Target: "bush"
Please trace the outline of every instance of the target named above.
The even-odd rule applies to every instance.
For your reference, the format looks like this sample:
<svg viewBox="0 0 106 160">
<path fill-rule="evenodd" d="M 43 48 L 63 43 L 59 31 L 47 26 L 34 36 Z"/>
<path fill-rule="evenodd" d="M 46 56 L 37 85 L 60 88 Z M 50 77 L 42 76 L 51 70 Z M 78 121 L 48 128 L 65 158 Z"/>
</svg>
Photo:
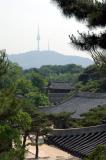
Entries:
<svg viewBox="0 0 106 160">
<path fill-rule="evenodd" d="M 106 160 L 106 145 L 98 145 L 94 151 L 90 154 L 88 158 L 84 159 L 87 160 Z"/>
</svg>

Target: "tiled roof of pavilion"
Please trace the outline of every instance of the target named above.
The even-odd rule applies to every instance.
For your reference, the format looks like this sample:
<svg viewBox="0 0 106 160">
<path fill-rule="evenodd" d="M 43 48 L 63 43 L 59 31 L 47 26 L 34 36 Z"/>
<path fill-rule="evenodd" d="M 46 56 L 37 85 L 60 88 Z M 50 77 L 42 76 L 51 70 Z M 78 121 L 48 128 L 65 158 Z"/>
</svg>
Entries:
<svg viewBox="0 0 106 160">
<path fill-rule="evenodd" d="M 80 115 L 83 113 L 87 112 L 91 109 L 97 107 L 99 105 L 105 105 L 106 103 L 106 93 L 78 93 L 78 94 L 70 98 L 69 98 L 60 104 L 53 106 L 42 109 L 43 112 L 49 113 L 53 113 L 68 112 L 72 112 L 73 114 L 73 112 L 75 113 L 71 116 L 74 118 L 80 118 Z"/>
<path fill-rule="evenodd" d="M 61 89 L 59 90 L 63 89 L 68 90 L 66 89 L 70 90 L 72 87 L 72 83 L 64 82 L 51 82 L 49 86 L 48 85 L 49 89 Z"/>
<path fill-rule="evenodd" d="M 53 145 L 71 154 L 72 154 L 77 157 L 82 158 L 89 155 L 96 147 L 98 145 L 102 145 L 106 144 L 106 124 L 103 124 L 105 125 L 101 125 L 92 127 L 83 128 L 71 129 L 57 129 L 52 132 L 52 134 L 47 137 L 46 142 L 47 143 L 50 145 Z"/>
</svg>

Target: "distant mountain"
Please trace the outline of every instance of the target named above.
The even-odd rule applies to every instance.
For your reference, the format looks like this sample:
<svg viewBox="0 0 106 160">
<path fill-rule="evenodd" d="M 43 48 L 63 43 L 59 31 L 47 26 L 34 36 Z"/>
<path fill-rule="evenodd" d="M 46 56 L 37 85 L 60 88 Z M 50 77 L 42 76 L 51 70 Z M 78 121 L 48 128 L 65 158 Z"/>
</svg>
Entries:
<svg viewBox="0 0 106 160">
<path fill-rule="evenodd" d="M 31 51 L 29 52 L 18 54 L 8 55 L 10 61 L 15 62 L 19 64 L 19 65 L 25 69 L 34 68 L 38 68 L 44 65 L 58 65 L 73 64 L 71 63 L 81 65 L 84 67 L 85 67 L 93 63 L 93 61 L 88 58 L 85 58 L 77 56 L 73 56 L 63 55 L 57 52 L 53 51 L 41 51 L 39 52 L 35 51 Z"/>
</svg>

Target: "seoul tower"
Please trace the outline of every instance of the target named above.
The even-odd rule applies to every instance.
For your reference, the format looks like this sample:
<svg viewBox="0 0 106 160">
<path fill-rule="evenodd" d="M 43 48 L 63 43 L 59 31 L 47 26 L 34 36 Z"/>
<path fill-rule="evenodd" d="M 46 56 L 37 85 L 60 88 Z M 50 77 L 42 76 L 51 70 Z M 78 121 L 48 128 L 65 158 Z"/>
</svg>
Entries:
<svg viewBox="0 0 106 160">
<path fill-rule="evenodd" d="M 39 26 L 38 24 L 38 30 L 37 39 L 38 45 L 37 50 L 39 53 L 40 49 L 40 35 L 39 30 Z"/>
</svg>

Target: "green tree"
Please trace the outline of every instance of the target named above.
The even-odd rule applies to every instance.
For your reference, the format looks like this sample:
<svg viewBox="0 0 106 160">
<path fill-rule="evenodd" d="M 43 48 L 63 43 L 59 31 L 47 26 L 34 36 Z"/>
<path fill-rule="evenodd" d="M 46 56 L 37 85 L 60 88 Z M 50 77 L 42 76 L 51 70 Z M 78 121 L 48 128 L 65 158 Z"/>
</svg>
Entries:
<svg viewBox="0 0 106 160">
<path fill-rule="evenodd" d="M 50 132 L 51 130 L 51 122 L 49 120 L 47 115 L 43 113 L 41 113 L 38 109 L 39 105 L 41 104 L 42 107 L 45 103 L 45 99 L 42 99 L 42 97 L 40 102 L 39 100 L 39 96 L 38 94 L 38 98 L 37 100 L 35 96 L 34 99 L 35 97 L 35 101 L 33 101 L 37 103 L 32 103 L 32 101 L 31 101 L 27 98 L 25 102 L 24 100 L 24 111 L 28 113 L 31 116 L 32 120 L 31 128 L 30 130 L 26 130 L 23 135 L 23 148 L 25 148 L 27 144 L 26 145 L 26 140 L 29 135 L 30 138 L 30 132 L 31 132 L 35 135 L 35 139 L 33 140 L 32 144 L 35 145 L 36 155 L 35 153 L 35 158 L 38 159 L 39 153 L 39 136 L 43 136 Z"/>
<path fill-rule="evenodd" d="M 39 155 L 39 144 L 38 139 L 39 141 L 39 136 L 43 136 L 50 132 L 51 132 L 51 124 L 47 117 L 47 115 L 43 113 L 38 112 L 37 111 L 34 115 L 35 118 L 33 118 L 32 129 L 33 133 L 34 131 L 35 137 L 35 142 L 36 150 L 35 159 L 38 159 Z"/>
<path fill-rule="evenodd" d="M 7 71 L 9 62 L 7 57 L 5 51 L 1 50 L 3 51 L 0 51 L 0 77 L 6 73 Z"/>
<path fill-rule="evenodd" d="M 38 108 L 38 107 L 42 106 L 43 107 L 48 105 L 49 103 L 48 97 L 43 93 L 39 92 L 30 92 L 27 94 L 27 98 L 30 99 L 28 100 L 32 102 L 34 106 Z"/>
<path fill-rule="evenodd" d="M 30 132 L 34 134 L 33 135 L 36 137 L 32 140 L 32 138 L 30 138 L 33 146 L 34 144 L 35 146 L 35 151 L 36 151 L 35 155 L 35 159 L 38 159 L 39 155 L 39 136 L 44 136 L 48 133 L 51 132 L 51 122 L 49 120 L 47 115 L 38 111 L 38 109 L 31 104 L 30 103 L 27 99 L 26 102 L 26 104 L 24 104 L 24 111 L 26 111 L 31 116 L 32 120 L 31 129 L 25 131 L 23 135 L 23 148 L 25 148 L 27 144 L 26 145 L 26 141 L 27 137 L 30 137 Z"/>
<path fill-rule="evenodd" d="M 106 123 L 106 105 L 102 106 L 98 106 L 97 108 L 91 109 L 89 112 L 85 113 L 84 113 L 80 116 L 82 117 L 81 124 L 84 126 L 90 126 L 94 125 L 92 126 L 103 124 L 104 120 Z"/>
<path fill-rule="evenodd" d="M 36 89 L 38 88 L 34 88 L 31 81 L 26 79 L 25 77 L 21 77 L 23 78 L 19 78 L 16 80 L 15 87 L 16 85 L 16 90 L 17 94 L 24 96 L 25 96 L 30 92 L 38 90 Z"/>
<path fill-rule="evenodd" d="M 53 2 L 57 2 L 58 6 L 62 9 L 64 15 L 70 18 L 70 17 L 75 16 L 77 20 L 81 21 L 82 20 L 88 23 L 88 27 L 89 27 L 91 31 L 91 28 L 100 27 L 100 28 L 103 27 L 104 29 L 103 31 L 98 34 L 94 33 L 95 32 L 81 33 L 79 31 L 79 39 L 77 39 L 74 35 L 70 36 L 70 38 L 73 44 L 77 47 L 83 50 L 86 50 L 90 52 L 93 59 L 97 66 L 105 73 L 106 73 L 106 34 L 105 28 L 106 22 L 106 1 L 92 0 L 56 0 L 52 0 Z"/>
<path fill-rule="evenodd" d="M 71 116 L 73 113 L 65 112 L 60 112 L 62 113 L 50 114 L 48 116 L 49 120 L 53 123 L 52 124 L 54 127 L 55 128 L 63 129 L 70 128 L 73 124 Z"/>
<path fill-rule="evenodd" d="M 21 67 L 20 67 L 15 63 L 13 63 L 9 61 L 8 64 L 8 68 L 6 72 L 6 74 L 4 74 L 0 80 L 0 88 L 2 89 L 6 89 L 10 87 L 10 86 L 14 86 L 18 78 L 22 77 L 23 76 L 23 72 Z"/>
<path fill-rule="evenodd" d="M 7 88 L 3 87 L 1 87 L 0 92 L 0 160 L 8 160 L 15 159 L 20 160 L 24 159 L 24 151 L 22 147 L 22 143 L 21 138 L 22 132 L 24 132 L 24 130 L 29 129 L 31 124 L 31 118 L 28 113 L 24 112 L 22 108 L 23 108 L 23 100 L 17 97 L 16 94 L 16 93 L 12 85 L 9 85 Z M 2 81 L 6 75 L 8 71 L 9 67 L 9 63 L 7 58 L 6 57 L 5 52 L 1 51 L 3 52 L 0 52 L 0 80 Z"/>
<path fill-rule="evenodd" d="M 42 66 L 39 70 L 40 73 L 49 80 L 54 81 L 63 81 L 75 83 L 78 79 L 79 74 L 82 73 L 83 69 L 81 66 L 73 64 L 68 64 L 66 65 L 50 65 Z"/>
<path fill-rule="evenodd" d="M 24 151 L 22 147 L 21 134 L 26 130 L 30 128 L 31 122 L 31 118 L 28 113 L 24 112 L 23 113 L 22 107 L 23 109 L 23 101 L 15 96 L 14 92 L 13 92 L 9 90 L 5 91 L 1 93 L 0 94 L 0 158 L 3 160 L 7 158 L 8 156 L 8 160 L 11 160 L 13 156 L 14 158 L 16 157 L 20 160 L 24 158 Z M 14 147 L 13 145 L 14 142 Z"/>
<path fill-rule="evenodd" d="M 46 116 L 42 113 L 38 112 L 38 107 L 41 106 L 48 104 L 48 99 L 43 92 L 44 91 L 44 87 L 46 82 L 40 74 L 34 71 L 27 74 L 27 73 L 22 70 L 22 68 L 17 65 L 10 62 L 7 63 L 7 61 L 5 53 L 3 54 L 5 55 L 0 55 L 0 59 L 2 60 L 0 63 L 0 84 L 1 88 L 0 93 L 0 159 L 3 160 L 10 160 L 12 159 L 23 160 L 26 146 L 26 139 L 29 134 L 30 136 L 30 131 L 34 132 L 36 139 L 35 137 L 36 144 L 35 142 L 36 148 L 36 157 L 38 157 L 39 150 L 38 147 L 38 139 L 40 135 L 44 135 L 48 132 L 50 124 Z"/>
<path fill-rule="evenodd" d="M 46 82 L 45 78 L 38 72 L 34 71 L 29 71 L 31 70 L 27 71 L 27 73 L 25 75 L 27 79 L 31 81 L 33 86 L 39 88 L 40 91 L 43 92 L 44 92 L 44 89 Z"/>
<path fill-rule="evenodd" d="M 89 157 L 84 159 L 86 160 L 106 160 L 106 145 L 98 145 L 94 151 L 88 156 Z"/>
<path fill-rule="evenodd" d="M 100 92 L 101 90 L 101 82 L 96 80 L 90 80 L 85 83 L 81 82 L 78 82 L 76 85 L 76 87 L 78 91 L 87 92 Z M 102 89 L 102 91 L 103 91 L 103 90 Z"/>
<path fill-rule="evenodd" d="M 77 89 L 81 91 L 85 91 L 96 92 L 106 92 L 106 76 L 104 74 L 100 73 L 101 72 L 97 69 L 96 65 L 91 65 L 86 68 L 84 70 L 80 75 L 76 84 Z"/>
</svg>

